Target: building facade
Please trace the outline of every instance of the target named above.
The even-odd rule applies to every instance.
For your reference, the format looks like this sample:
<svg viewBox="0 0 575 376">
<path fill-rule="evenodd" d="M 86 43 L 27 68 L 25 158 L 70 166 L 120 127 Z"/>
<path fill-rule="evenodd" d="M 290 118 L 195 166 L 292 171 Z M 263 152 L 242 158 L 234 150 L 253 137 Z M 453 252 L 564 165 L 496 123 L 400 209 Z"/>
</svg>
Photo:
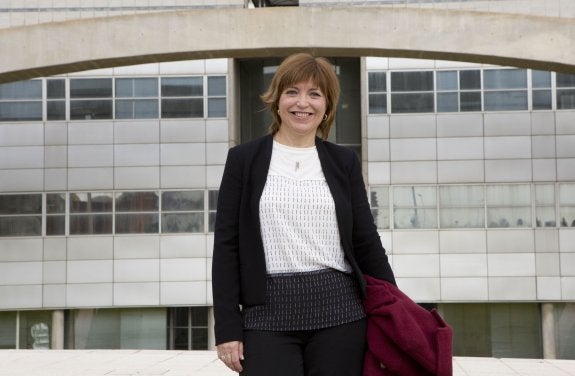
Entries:
<svg viewBox="0 0 575 376">
<path fill-rule="evenodd" d="M 260 58 L 231 58 L 165 62 L 94 70 L 0 84 L 0 348 L 71 348 L 205 349 L 213 346 L 210 275 L 214 217 L 220 180 L 228 148 L 264 134 L 270 118 L 259 99 L 283 56 Z M 575 134 L 575 75 L 530 69 L 436 60 L 330 55 L 342 84 L 342 96 L 330 141 L 350 147 L 360 155 L 372 211 L 401 289 L 425 307 L 436 307 L 454 328 L 454 355 L 477 356 L 575 359 Z M 20 9 L 23 19 L 39 13 Z"/>
</svg>

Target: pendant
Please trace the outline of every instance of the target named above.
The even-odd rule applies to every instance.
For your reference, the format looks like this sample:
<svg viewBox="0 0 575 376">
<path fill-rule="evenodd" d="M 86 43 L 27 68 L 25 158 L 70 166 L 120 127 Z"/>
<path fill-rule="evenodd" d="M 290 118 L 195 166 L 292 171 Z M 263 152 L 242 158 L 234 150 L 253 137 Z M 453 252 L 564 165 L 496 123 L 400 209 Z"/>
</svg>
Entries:
<svg viewBox="0 0 575 376">
<path fill-rule="evenodd" d="M 298 171 L 300 167 L 300 162 L 298 161 L 296 161 L 295 166 L 295 171 Z"/>
</svg>

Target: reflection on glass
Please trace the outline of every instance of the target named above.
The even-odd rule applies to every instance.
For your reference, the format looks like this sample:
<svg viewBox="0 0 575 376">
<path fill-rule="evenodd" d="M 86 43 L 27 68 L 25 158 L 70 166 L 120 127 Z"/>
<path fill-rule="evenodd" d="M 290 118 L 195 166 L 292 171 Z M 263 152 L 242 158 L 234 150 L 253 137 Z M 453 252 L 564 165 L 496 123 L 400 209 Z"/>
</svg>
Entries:
<svg viewBox="0 0 575 376">
<path fill-rule="evenodd" d="M 516 185 L 497 185 L 487 186 L 487 224 L 489 228 L 521 227 L 532 227 L 531 204 L 531 185 L 521 184 Z"/>
<path fill-rule="evenodd" d="M 25 81 L 20 81 L 8 83 L 4 83 L 0 84 L 0 100 L 11 99 L 42 99 L 42 80 L 27 80 Z"/>
<path fill-rule="evenodd" d="M 528 106 L 527 95 L 527 91 L 493 91 L 493 92 L 484 92 L 484 107 L 485 111 L 514 111 L 527 110 Z"/>
<path fill-rule="evenodd" d="M 186 232 L 195 233 L 204 231 L 204 215 L 202 211 L 197 213 L 178 213 L 162 214 L 162 233 L 181 233 Z"/>
<path fill-rule="evenodd" d="M 391 72 L 391 92 L 397 92 L 422 91 L 434 91 L 434 86 L 433 71 L 416 71 L 412 72 Z"/>
<path fill-rule="evenodd" d="M 113 205 L 112 207 L 113 197 L 111 192 L 77 192 L 73 193 L 70 193 L 70 213 L 93 213 L 112 212 Z"/>
<path fill-rule="evenodd" d="M 209 98 L 208 101 L 208 117 L 212 118 L 217 117 L 227 117 L 226 98 Z"/>
<path fill-rule="evenodd" d="M 0 121 L 27 121 L 42 120 L 42 101 L 31 101 L 29 102 L 0 102 Z"/>
<path fill-rule="evenodd" d="M 42 216 L 33 216 L 27 215 L 25 216 L 0 216 L 0 237 L 5 236 L 42 236 Z"/>
<path fill-rule="evenodd" d="M 436 71 L 437 79 L 437 91 L 452 90 L 458 90 L 458 80 L 457 71 Z"/>
<path fill-rule="evenodd" d="M 21 311 L 19 319 L 19 348 L 24 349 L 50 349 L 52 318 L 50 311 Z"/>
<path fill-rule="evenodd" d="M 372 215 L 374 219 L 376 225 L 378 229 L 389 229 L 390 225 L 389 216 L 389 189 L 386 187 L 372 187 L 370 193 L 370 203 Z"/>
<path fill-rule="evenodd" d="M 17 320 L 16 318 L 17 312 L 13 311 L 9 312 L 4 311 L 0 311 L 0 349 L 16 349 L 16 330 Z"/>
<path fill-rule="evenodd" d="M 55 194 L 46 194 L 46 211 L 48 214 L 65 213 L 66 197 L 65 193 L 57 193 Z"/>
<path fill-rule="evenodd" d="M 157 78 L 116 78 L 115 85 L 116 83 L 116 97 L 122 98 L 145 97 L 158 97 L 158 82 Z"/>
<path fill-rule="evenodd" d="M 483 71 L 484 77 L 484 89 L 520 89 L 527 88 L 527 69 L 487 69 Z"/>
<path fill-rule="evenodd" d="M 47 215 L 46 220 L 46 235 L 48 236 L 61 235 L 65 235 L 65 215 Z"/>
<path fill-rule="evenodd" d="M 9 195 L 0 195 L 0 215 L 13 214 L 42 214 L 42 198 L 41 194 L 11 194 Z"/>
<path fill-rule="evenodd" d="M 208 96 L 226 96 L 226 77 L 224 76 L 210 76 L 207 78 L 208 82 Z"/>
<path fill-rule="evenodd" d="M 394 213 L 394 227 L 399 228 L 437 228 L 436 187 L 426 186 L 412 186 L 410 187 L 395 187 L 393 193 Z"/>
<path fill-rule="evenodd" d="M 112 224 L 113 218 L 112 214 L 90 214 L 86 215 L 82 214 L 70 214 L 70 235 L 75 235 L 107 234 L 112 234 Z"/>
<path fill-rule="evenodd" d="M 377 92 L 385 92 L 387 91 L 386 82 L 386 72 L 371 72 L 369 73 L 368 74 L 368 90 L 370 93 Z"/>
<path fill-rule="evenodd" d="M 115 119 L 153 119 L 159 117 L 159 104 L 157 100 L 145 100 L 141 99 L 137 100 L 127 100 L 124 99 L 120 100 L 116 100 L 115 115 Z"/>
<path fill-rule="evenodd" d="M 369 113 L 372 114 L 383 114 L 387 113 L 387 95 L 385 94 L 369 94 Z"/>
<path fill-rule="evenodd" d="M 171 78 L 161 78 L 161 95 L 164 97 L 178 97 L 203 96 L 203 77 L 175 77 Z"/>
<path fill-rule="evenodd" d="M 112 78 L 107 78 L 87 79 L 81 78 L 83 79 L 70 79 L 70 99 L 81 98 L 112 98 Z"/>
<path fill-rule="evenodd" d="M 124 214 L 116 213 L 116 218 L 115 229 L 117 234 L 149 233 L 158 233 L 159 230 L 158 213 L 152 213 Z"/>
<path fill-rule="evenodd" d="M 162 118 L 199 118 L 203 117 L 203 98 L 194 99 L 162 99 Z"/>
<path fill-rule="evenodd" d="M 456 91 L 452 93 L 437 93 L 437 112 L 458 112 L 459 108 L 459 103 L 458 101 L 459 95 Z"/>
<path fill-rule="evenodd" d="M 431 93 L 392 93 L 391 100 L 391 109 L 392 113 L 413 113 L 434 112 L 434 95 L 432 91 Z"/>
<path fill-rule="evenodd" d="M 126 212 L 149 211 L 157 211 L 159 207 L 159 196 L 158 192 L 150 191 L 145 192 L 126 192 L 116 193 L 116 203 L 115 207 L 118 212 Z"/>
<path fill-rule="evenodd" d="M 162 211 L 178 211 L 199 210 L 203 211 L 204 207 L 204 191 L 197 190 L 195 191 L 168 191 L 162 193 Z"/>
<path fill-rule="evenodd" d="M 112 100 L 70 100 L 70 120 L 77 120 L 112 119 Z"/>
</svg>

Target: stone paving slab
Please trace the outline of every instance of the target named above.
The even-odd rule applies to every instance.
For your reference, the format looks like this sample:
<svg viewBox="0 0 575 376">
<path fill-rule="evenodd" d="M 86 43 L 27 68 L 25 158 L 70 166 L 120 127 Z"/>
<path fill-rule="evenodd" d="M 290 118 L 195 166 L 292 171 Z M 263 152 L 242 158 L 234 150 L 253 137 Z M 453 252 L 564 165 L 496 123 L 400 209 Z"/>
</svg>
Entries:
<svg viewBox="0 0 575 376">
<path fill-rule="evenodd" d="M 215 351 L 171 351 L 149 350 L 0 350 L 0 376 L 165 376 L 232 376 L 236 374 L 228 369 L 217 359 Z M 454 376 L 575 376 L 575 360 L 508 359 L 461 357 L 455 357 L 454 362 Z"/>
</svg>

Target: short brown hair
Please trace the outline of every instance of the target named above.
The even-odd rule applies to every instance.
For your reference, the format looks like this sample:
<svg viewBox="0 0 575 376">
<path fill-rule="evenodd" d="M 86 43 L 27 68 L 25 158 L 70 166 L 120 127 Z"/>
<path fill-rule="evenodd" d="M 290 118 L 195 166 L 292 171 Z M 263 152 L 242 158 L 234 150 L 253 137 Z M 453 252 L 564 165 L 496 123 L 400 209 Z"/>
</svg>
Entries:
<svg viewBox="0 0 575 376">
<path fill-rule="evenodd" d="M 281 94 L 285 88 L 301 82 L 312 81 L 319 88 L 326 98 L 326 112 L 327 118 L 320 123 L 318 130 L 321 134 L 322 139 L 326 140 L 329 134 L 330 129 L 335 119 L 337 105 L 340 93 L 340 85 L 333 66 L 326 58 L 320 57 L 315 57 L 306 53 L 297 53 L 287 57 L 278 68 L 272 79 L 269 89 L 260 97 L 268 107 L 274 120 L 268 129 L 273 136 L 279 131 L 281 124 L 281 119 L 278 113 L 279 101 Z"/>
</svg>

